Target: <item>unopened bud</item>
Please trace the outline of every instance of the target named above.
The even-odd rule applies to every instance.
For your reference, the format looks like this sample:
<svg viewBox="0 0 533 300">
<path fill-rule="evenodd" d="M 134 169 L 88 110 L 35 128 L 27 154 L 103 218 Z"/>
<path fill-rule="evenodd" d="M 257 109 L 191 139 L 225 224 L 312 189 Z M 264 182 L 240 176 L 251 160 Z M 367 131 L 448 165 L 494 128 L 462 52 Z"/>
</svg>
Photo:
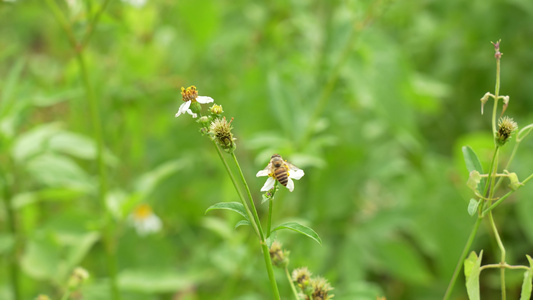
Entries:
<svg viewBox="0 0 533 300">
<path fill-rule="evenodd" d="M 279 267 L 284 268 L 288 265 L 289 261 L 288 257 L 289 253 L 288 251 L 282 249 L 281 247 L 281 243 L 277 241 L 274 241 L 271 246 L 269 250 L 270 255 L 272 262 L 273 265 Z"/>
<path fill-rule="evenodd" d="M 333 295 L 329 295 L 329 292 L 333 289 L 326 279 L 325 279 L 321 277 L 319 277 L 312 279 L 311 284 L 311 285 L 313 289 L 312 295 L 312 299 L 328 300 L 329 299 L 333 298 Z"/>
<path fill-rule="evenodd" d="M 233 121 L 233 117 L 228 123 L 225 117 L 221 119 L 219 117 L 213 121 L 210 126 L 209 131 L 212 139 L 222 148 L 228 153 L 232 153 L 236 148 L 235 139 L 231 131 L 232 130 L 231 123 Z"/>
<path fill-rule="evenodd" d="M 89 274 L 84 268 L 78 267 L 73 270 L 73 271 L 69 279 L 68 284 L 69 288 L 72 289 L 76 289 L 82 285 L 89 277 Z"/>
<path fill-rule="evenodd" d="M 499 146 L 503 146 L 509 139 L 514 131 L 516 131 L 517 127 L 518 127 L 517 123 L 513 121 L 513 119 L 506 116 L 502 118 L 501 117 L 498 123 L 498 129 L 495 136 L 496 141 Z"/>
<path fill-rule="evenodd" d="M 307 287 L 310 286 L 311 274 L 307 267 L 304 267 L 293 270 L 292 275 L 292 280 L 297 283 L 299 287 L 303 290 L 306 290 Z"/>
<path fill-rule="evenodd" d="M 213 105 L 210 109 L 211 113 L 216 114 L 214 115 L 219 115 L 223 113 L 223 110 L 221 105 L 213 104 Z"/>
</svg>

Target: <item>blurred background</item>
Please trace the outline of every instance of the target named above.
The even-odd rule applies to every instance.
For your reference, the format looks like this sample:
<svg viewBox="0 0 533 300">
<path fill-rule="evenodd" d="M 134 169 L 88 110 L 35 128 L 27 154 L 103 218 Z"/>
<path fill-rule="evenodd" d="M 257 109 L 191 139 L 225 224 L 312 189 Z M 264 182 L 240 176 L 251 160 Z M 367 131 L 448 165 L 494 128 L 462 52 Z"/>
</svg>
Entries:
<svg viewBox="0 0 533 300">
<path fill-rule="evenodd" d="M 475 220 L 466 213 L 472 193 L 465 185 L 468 174 L 461 153 L 462 145 L 470 145 L 486 165 L 491 156 L 490 114 L 480 115 L 480 98 L 488 91 L 494 92 L 495 72 L 494 48 L 490 42 L 502 39 L 501 93 L 512 99 L 506 113 L 523 127 L 533 121 L 533 54 L 533 2 L 529 0 L 495 1 L 409 1 L 375 0 L 288 1 L 126 0 L 110 2 L 94 29 L 84 53 L 87 73 L 101 108 L 108 192 L 107 206 L 116 225 L 119 288 L 124 299 L 270 299 L 268 280 L 256 238 L 248 226 L 234 229 L 239 215 L 224 211 L 204 212 L 218 201 L 240 201 L 209 139 L 198 132 L 198 124 L 188 115 L 173 118 L 182 102 L 179 88 L 196 85 L 200 95 L 213 97 L 233 121 L 238 157 L 263 219 L 269 207 L 260 204 L 263 179 L 254 177 L 276 152 L 306 171 L 292 193 L 280 188 L 274 203 L 274 224 L 295 220 L 310 226 L 322 237 L 322 245 L 293 232 L 281 231 L 276 236 L 290 252 L 290 269 L 304 266 L 332 282 L 336 299 L 441 299 Z M 69 40 L 46 1 L 0 1 L 0 162 L 4 179 L 0 215 L 0 299 L 13 299 L 9 267 L 13 252 L 18 258 L 21 299 L 33 299 L 42 293 L 58 300 L 72 267 L 83 266 L 91 276 L 78 295 L 86 299 L 108 299 L 109 280 L 100 229 L 104 215 L 97 199 L 99 181 L 92 124 L 80 69 Z M 511 264 L 528 264 L 524 254 L 533 254 L 533 190 L 530 183 L 494 212 Z M 76 38 L 81 38 L 103 1 L 54 0 Z M 471 250 L 484 250 L 484 263 L 498 262 L 499 253 L 487 225 L 483 223 Z M 524 179 L 533 170 L 532 140 L 525 140 L 510 169 Z M 499 299 L 499 272 L 486 270 L 482 275 L 482 299 Z M 508 271 L 508 298 L 518 299 L 523 273 Z M 275 272 L 283 299 L 291 299 L 290 289 L 281 270 Z M 452 299 L 467 299 L 461 271 Z M 7 202 L 14 213 L 17 238 L 10 233 Z M 135 227 L 146 216 L 156 217 L 149 229 Z M 507 145 L 501 156 L 505 160 L 513 147 Z"/>
</svg>

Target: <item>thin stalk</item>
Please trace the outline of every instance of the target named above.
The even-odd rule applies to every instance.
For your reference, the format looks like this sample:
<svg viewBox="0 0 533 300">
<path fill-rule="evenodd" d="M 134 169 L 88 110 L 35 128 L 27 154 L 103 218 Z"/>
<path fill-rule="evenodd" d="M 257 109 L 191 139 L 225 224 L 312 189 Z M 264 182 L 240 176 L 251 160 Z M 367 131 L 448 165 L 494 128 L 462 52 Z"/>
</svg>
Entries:
<svg viewBox="0 0 533 300">
<path fill-rule="evenodd" d="M 89 105 L 89 114 L 93 129 L 93 137 L 96 142 L 96 159 L 98 167 L 99 187 L 98 196 L 101 209 L 104 215 L 104 224 L 102 231 L 103 241 L 107 259 L 108 273 L 110 277 L 111 287 L 111 295 L 112 299 L 117 300 L 121 299 L 120 293 L 118 287 L 116 251 L 116 247 L 114 241 L 114 229 L 111 222 L 112 218 L 106 207 L 106 198 L 108 189 L 107 182 L 107 172 L 104 160 L 104 144 L 100 111 L 100 102 L 95 96 L 89 77 L 82 49 L 79 45 L 73 33 L 72 28 L 54 0 L 46 0 L 56 19 L 63 28 L 71 45 L 75 52 L 78 65 L 79 66 L 87 101 Z"/>
<path fill-rule="evenodd" d="M 274 273 L 271 260 L 270 255 L 269 249 L 266 243 L 266 241 L 261 241 L 261 245 L 267 271 L 269 278 L 271 288 L 273 295 L 276 300 L 280 300 L 279 290 L 278 289 L 277 284 Z"/>
<path fill-rule="evenodd" d="M 46 0 L 49 7 L 54 15 L 55 18 L 63 29 L 73 49 L 77 50 L 78 48 L 78 44 L 75 37 L 71 27 L 68 21 L 57 4 L 58 3 L 54 0 Z"/>
<path fill-rule="evenodd" d="M 3 193 L 4 203 L 6 210 L 8 222 L 9 232 L 14 240 L 14 244 L 11 251 L 9 255 L 9 274 L 11 282 L 14 300 L 18 300 L 22 299 L 21 296 L 19 277 L 20 271 L 18 263 L 18 258 L 17 256 L 19 240 L 20 240 L 15 218 L 15 213 L 13 209 L 11 200 L 13 195 L 12 190 L 9 184 L 8 179 L 3 169 L 0 169 L 0 175 L 3 182 Z"/>
<path fill-rule="evenodd" d="M 273 199 L 269 199 L 269 203 L 268 216 L 267 223 L 266 238 L 269 238 L 271 233 L 271 228 L 272 220 L 271 222 L 272 217 L 273 203 Z"/>
<path fill-rule="evenodd" d="M 247 183 L 241 168 L 236 157 L 232 151 L 231 155 L 236 165 L 243 184 L 247 192 L 250 204 L 255 221 L 256 221 L 260 236 L 262 249 L 266 267 L 269 278 L 272 291 L 276 299 L 280 300 L 279 292 L 274 274 L 269 250 L 264 233 L 262 229 L 258 214 L 251 194 L 250 189 Z"/>
<path fill-rule="evenodd" d="M 507 263 L 501 264 L 503 263 L 500 263 L 496 264 L 489 264 L 485 265 L 480 268 L 480 271 L 482 271 L 486 269 L 495 268 L 502 268 L 513 269 L 517 269 L 530 270 L 530 267 L 522 265 L 508 265 Z"/>
<path fill-rule="evenodd" d="M 500 80 L 500 59 L 497 59 L 496 76 L 495 91 L 494 98 L 494 102 L 492 118 L 492 129 L 493 137 L 495 137 L 496 131 L 496 121 L 497 107 L 497 103 L 499 98 Z M 495 139 L 495 144 L 497 144 L 496 140 Z"/>
<path fill-rule="evenodd" d="M 79 51 L 76 56 L 80 70 L 84 87 L 86 92 L 87 101 L 89 102 L 89 113 L 93 129 L 93 138 L 95 139 L 97 148 L 96 158 L 98 167 L 99 189 L 98 197 L 100 204 L 100 208 L 104 214 L 104 225 L 102 229 L 104 245 L 106 252 L 108 272 L 111 280 L 111 291 L 112 299 L 121 299 L 120 293 L 118 287 L 116 248 L 114 240 L 114 229 L 112 223 L 112 218 L 106 207 L 106 199 L 108 190 L 107 181 L 107 171 L 104 159 L 104 145 L 102 129 L 102 124 L 100 112 L 100 101 L 94 96 L 94 92 L 89 77 L 84 57 L 83 52 Z"/>
<path fill-rule="evenodd" d="M 296 300 L 299 300 L 298 292 L 297 291 L 291 276 L 290 274 L 287 266 L 285 266 L 285 273 L 290 284 L 291 289 Z"/>
<path fill-rule="evenodd" d="M 500 264 L 503 265 L 507 262 L 505 262 L 506 256 L 506 251 L 498 232 L 493 218 L 492 211 L 490 211 L 488 215 L 489 217 L 489 221 L 493 230 L 498 246 L 500 249 L 501 253 L 501 257 Z M 501 290 L 502 300 L 506 300 L 506 294 L 505 273 L 505 268 L 501 266 L 500 273 L 500 278 Z"/>
<path fill-rule="evenodd" d="M 260 239 L 261 236 L 259 232 L 258 226 L 247 204 L 235 178 L 229 166 L 220 149 L 218 145 L 213 140 L 213 144 L 214 144 L 220 159 L 223 163 L 226 170 L 237 192 L 240 199 L 246 210 L 248 217 L 249 220 L 253 227 L 255 232 Z"/>
<path fill-rule="evenodd" d="M 239 188 L 236 180 L 227 162 L 223 156 L 221 151 L 217 144 L 214 142 L 215 146 L 220 157 L 222 161 L 241 200 L 246 209 L 248 216 L 253 227 L 259 237 L 265 263 L 270 282 L 272 292 L 274 295 L 275 299 L 280 299 L 279 292 L 275 278 L 271 261 L 270 254 L 260 223 L 255 206 L 251 197 L 251 193 L 245 179 L 234 153 L 230 153 L 234 159 L 244 184 L 248 193 L 249 199 L 251 203 L 252 208 L 251 212 Z"/>
<path fill-rule="evenodd" d="M 263 232 L 258 214 L 250 190 L 238 161 L 234 153 L 232 151 L 231 155 L 237 167 L 242 182 L 247 192 L 249 203 L 252 209 L 251 210 L 253 214 L 255 221 L 257 224 L 259 231 L 260 237 L 262 241 L 265 241 L 265 237 Z"/>
<path fill-rule="evenodd" d="M 484 216 L 491 211 L 500 204 L 513 193 L 516 192 L 513 190 L 511 191 L 510 191 L 503 196 L 501 197 L 489 207 L 485 209 L 482 213 L 482 216 Z M 532 172 L 523 182 L 522 180 L 522 185 L 518 186 L 520 187 L 524 185 L 530 180 L 533 178 L 533 174 Z"/>
<path fill-rule="evenodd" d="M 278 181 L 276 180 L 274 185 L 272 195 L 270 196 L 269 203 L 269 209 L 268 213 L 267 226 L 266 237 L 269 238 L 271 233 L 271 227 L 272 221 L 271 223 L 273 208 L 273 204 L 274 196 L 277 190 Z"/>
<path fill-rule="evenodd" d="M 463 263 L 466 258 L 472 244 L 477 233 L 480 224 L 482 220 L 482 217 L 478 217 L 474 225 L 469 237 L 456 266 L 453 274 L 443 299 L 446 300 L 450 298 L 452 290 L 453 290 L 455 283 L 462 268 Z"/>
<path fill-rule="evenodd" d="M 94 31 L 94 29 L 100 18 L 102 14 L 105 10 L 110 1 L 111 0 L 105 0 L 105 2 L 101 5 L 99 9 L 96 13 L 94 17 L 90 22 L 87 28 L 87 31 L 80 44 L 80 48 L 84 48 L 88 43 Z"/>
</svg>

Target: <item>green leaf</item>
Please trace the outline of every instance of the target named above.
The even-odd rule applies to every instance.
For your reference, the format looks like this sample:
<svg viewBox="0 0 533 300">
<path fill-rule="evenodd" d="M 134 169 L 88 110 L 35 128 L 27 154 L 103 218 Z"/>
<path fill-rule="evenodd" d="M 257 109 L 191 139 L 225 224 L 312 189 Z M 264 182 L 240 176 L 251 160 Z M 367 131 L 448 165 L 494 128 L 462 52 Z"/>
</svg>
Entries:
<svg viewBox="0 0 533 300">
<path fill-rule="evenodd" d="M 530 265 L 530 269 L 524 273 L 524 278 L 522 286 L 521 295 L 520 300 L 529 300 L 531 296 L 532 289 L 533 269 L 533 259 L 528 255 L 526 255 Z"/>
<path fill-rule="evenodd" d="M 234 229 L 238 228 L 239 227 L 244 225 L 248 225 L 249 227 L 250 223 L 248 220 L 241 220 L 235 225 Z"/>
<path fill-rule="evenodd" d="M 66 187 L 81 191 L 90 191 L 94 188 L 94 184 L 88 174 L 72 159 L 67 156 L 63 156 L 52 154 L 44 154 L 34 158 L 27 162 L 27 171 L 36 180 L 41 183 L 50 187 Z"/>
<path fill-rule="evenodd" d="M 282 224 L 281 224 L 274 228 L 271 232 L 272 232 L 283 229 L 289 229 L 307 236 L 312 239 L 314 240 L 321 245 L 322 243 L 321 239 L 315 231 L 309 227 L 303 225 L 296 222 L 287 222 Z"/>
<path fill-rule="evenodd" d="M 473 149 L 468 146 L 463 146 L 462 149 L 463 154 L 465 161 L 466 166 L 469 172 L 476 171 L 477 171 L 481 174 L 484 174 L 482 165 L 481 164 L 476 154 Z M 480 182 L 481 183 L 481 187 L 484 188 L 485 186 L 486 179 L 482 178 Z"/>
<path fill-rule="evenodd" d="M 479 204 L 481 200 L 478 201 L 472 198 L 471 197 L 468 207 L 468 211 L 469 215 L 474 216 L 476 214 L 478 207 Z"/>
<path fill-rule="evenodd" d="M 192 278 L 184 276 L 183 272 L 178 272 L 174 270 L 148 269 L 127 269 L 120 272 L 118 276 L 118 280 L 120 288 L 127 291 L 131 291 L 147 293 L 173 293 L 179 290 L 185 290 L 192 287 L 194 282 Z"/>
<path fill-rule="evenodd" d="M 466 279 L 466 283 L 467 293 L 470 300 L 479 300 L 480 298 L 479 276 L 482 257 L 483 251 L 481 251 L 479 257 L 478 257 L 476 253 L 472 251 L 468 258 L 464 261 L 464 270 Z"/>
<path fill-rule="evenodd" d="M 209 207 L 206 211 L 206 213 L 212 210 L 218 209 L 222 209 L 229 210 L 236 212 L 243 216 L 246 220 L 249 220 L 246 211 L 242 203 L 236 202 L 220 202 Z"/>
</svg>

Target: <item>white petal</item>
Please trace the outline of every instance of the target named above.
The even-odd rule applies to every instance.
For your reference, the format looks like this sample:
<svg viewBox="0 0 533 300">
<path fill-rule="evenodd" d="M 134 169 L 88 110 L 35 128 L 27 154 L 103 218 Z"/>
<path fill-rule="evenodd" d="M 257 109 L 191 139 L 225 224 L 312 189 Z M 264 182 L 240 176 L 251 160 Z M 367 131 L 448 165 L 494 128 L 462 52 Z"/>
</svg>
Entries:
<svg viewBox="0 0 533 300">
<path fill-rule="evenodd" d="M 302 177 L 304 176 L 304 171 L 300 169 L 296 169 L 298 170 L 290 170 L 289 173 L 289 178 L 295 179 L 298 180 Z"/>
<path fill-rule="evenodd" d="M 183 103 L 180 107 L 178 111 L 175 116 L 176 117 L 177 117 L 183 113 L 187 112 L 188 108 L 189 109 L 191 102 L 192 101 L 187 101 Z"/>
<path fill-rule="evenodd" d="M 196 99 L 196 101 L 202 104 L 210 103 L 214 101 L 211 97 L 203 96 L 198 96 Z"/>
<path fill-rule="evenodd" d="M 192 112 L 192 110 L 188 109 L 187 112 L 189 114 L 194 118 L 197 118 L 197 114 Z"/>
<path fill-rule="evenodd" d="M 268 191 L 273 188 L 275 183 L 275 179 L 269 176 L 265 184 L 261 189 L 261 191 L 265 191 L 264 192 Z"/>
<path fill-rule="evenodd" d="M 294 183 L 290 177 L 288 179 L 287 186 L 286 186 L 289 190 L 291 193 L 294 189 Z"/>
<path fill-rule="evenodd" d="M 256 174 L 256 177 L 264 176 L 268 176 L 269 174 L 269 170 L 265 169 L 260 171 Z"/>
</svg>

